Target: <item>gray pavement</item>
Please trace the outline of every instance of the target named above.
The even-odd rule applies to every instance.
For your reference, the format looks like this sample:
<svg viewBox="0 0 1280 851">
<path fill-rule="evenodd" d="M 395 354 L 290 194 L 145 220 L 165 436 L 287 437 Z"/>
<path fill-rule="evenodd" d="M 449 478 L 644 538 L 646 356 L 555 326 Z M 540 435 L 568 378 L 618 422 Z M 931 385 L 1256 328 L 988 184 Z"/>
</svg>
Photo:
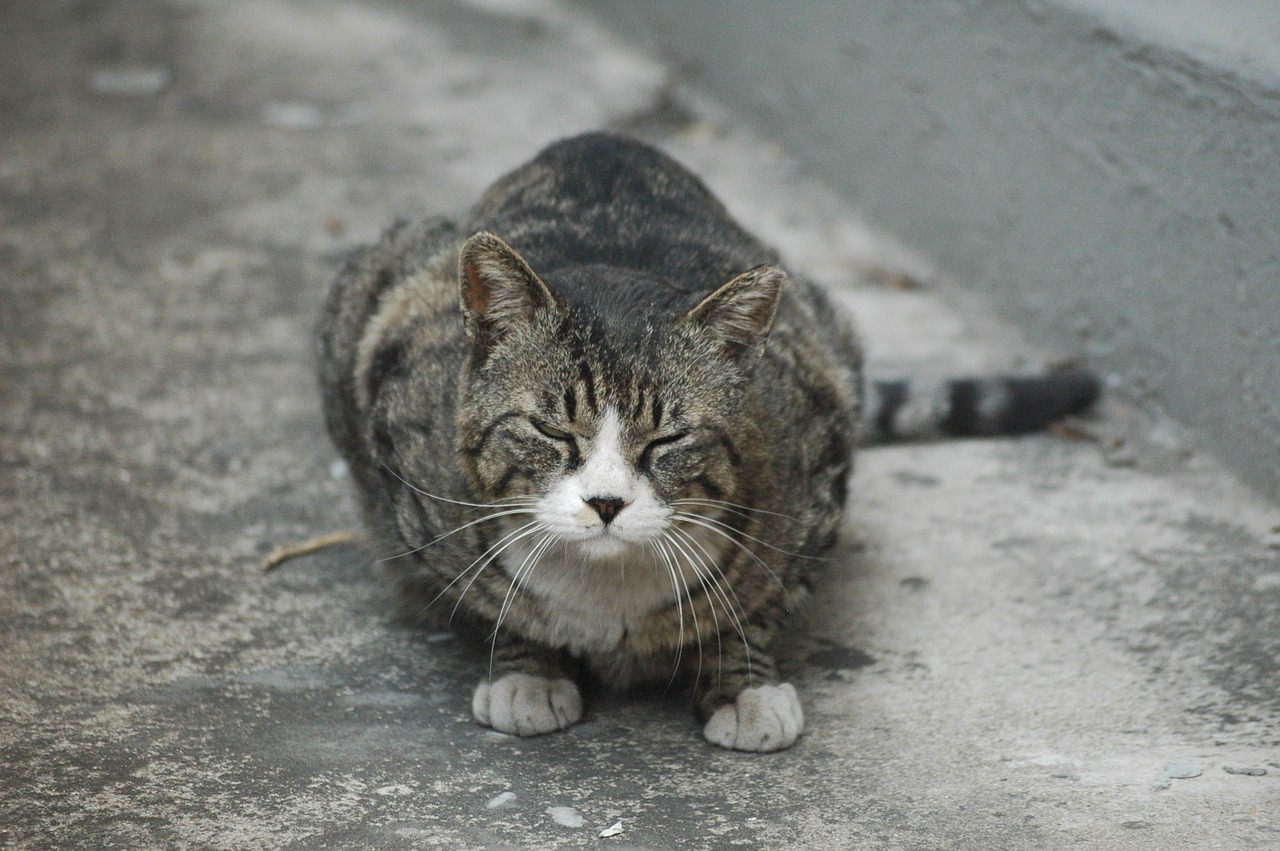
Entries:
<svg viewBox="0 0 1280 851">
<path fill-rule="evenodd" d="M 0 5 L 0 847 L 9 848 L 609 848 L 1255 848 L 1280 846 L 1280 508 L 1253 498 L 1175 426 L 1112 399 L 1084 441 L 1060 435 L 873 449 L 860 456 L 845 536 L 803 624 L 789 637 L 784 661 L 806 702 L 808 731 L 792 751 L 765 756 L 721 752 L 702 743 L 682 694 L 594 695 L 586 722 L 562 735 L 518 741 L 472 724 L 468 697 L 484 655 L 444 634 L 414 631 L 394 621 L 376 568 L 358 547 L 336 548 L 264 576 L 257 561 L 276 544 L 355 525 L 355 509 L 321 425 L 309 354 L 309 329 L 341 253 L 400 216 L 462 209 L 487 182 L 557 136 L 604 125 L 646 136 L 703 174 L 732 210 L 854 310 L 878 370 L 1030 367 L 1071 352 L 1039 352 L 816 184 L 780 149 L 689 89 L 676 72 L 593 26 L 578 7 L 499 0 L 446 3 L 143 0 L 127 3 L 53 2 Z M 893 288 L 876 269 L 902 270 L 923 286 Z"/>
</svg>

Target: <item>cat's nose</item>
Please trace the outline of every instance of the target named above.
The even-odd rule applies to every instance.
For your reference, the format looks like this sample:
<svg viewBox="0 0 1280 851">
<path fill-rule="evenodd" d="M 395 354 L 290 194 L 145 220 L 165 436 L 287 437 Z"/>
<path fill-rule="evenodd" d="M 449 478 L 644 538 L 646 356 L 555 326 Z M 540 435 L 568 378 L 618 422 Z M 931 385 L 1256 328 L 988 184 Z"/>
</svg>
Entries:
<svg viewBox="0 0 1280 851">
<path fill-rule="evenodd" d="M 617 515 L 627 503 L 623 499 L 615 497 L 594 497 L 584 500 L 599 516 L 606 526 L 612 522 Z"/>
</svg>

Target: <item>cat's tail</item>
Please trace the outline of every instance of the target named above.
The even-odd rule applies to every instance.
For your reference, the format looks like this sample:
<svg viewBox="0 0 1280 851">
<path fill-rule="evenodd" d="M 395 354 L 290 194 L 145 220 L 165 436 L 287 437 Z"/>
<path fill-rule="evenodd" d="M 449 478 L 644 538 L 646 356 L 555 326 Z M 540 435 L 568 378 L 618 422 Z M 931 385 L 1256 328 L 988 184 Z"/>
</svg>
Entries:
<svg viewBox="0 0 1280 851">
<path fill-rule="evenodd" d="M 1038 431 L 1069 416 L 1086 412 L 1101 395 L 1101 383 L 1096 375 L 1080 369 L 1066 369 L 1037 376 L 1010 376 L 954 379 L 938 381 L 900 380 L 870 380 L 866 389 L 861 441 L 862 445 L 953 437 L 1012 435 Z"/>
</svg>

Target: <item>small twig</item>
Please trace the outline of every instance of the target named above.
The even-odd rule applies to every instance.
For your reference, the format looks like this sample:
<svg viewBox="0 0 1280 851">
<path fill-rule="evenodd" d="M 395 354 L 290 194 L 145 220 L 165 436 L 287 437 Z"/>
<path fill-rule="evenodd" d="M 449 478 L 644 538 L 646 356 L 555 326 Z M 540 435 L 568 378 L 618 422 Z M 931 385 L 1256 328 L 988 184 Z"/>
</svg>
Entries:
<svg viewBox="0 0 1280 851">
<path fill-rule="evenodd" d="M 357 542 L 363 539 L 363 532 L 348 530 L 318 536 L 299 543 L 280 546 L 265 557 L 262 563 L 263 571 L 270 572 L 290 560 L 309 555 L 332 546 Z"/>
<path fill-rule="evenodd" d="M 1099 444 L 1104 444 L 1103 436 L 1095 429 L 1079 418 L 1068 417 L 1048 425 L 1048 431 L 1061 439 Z"/>
</svg>

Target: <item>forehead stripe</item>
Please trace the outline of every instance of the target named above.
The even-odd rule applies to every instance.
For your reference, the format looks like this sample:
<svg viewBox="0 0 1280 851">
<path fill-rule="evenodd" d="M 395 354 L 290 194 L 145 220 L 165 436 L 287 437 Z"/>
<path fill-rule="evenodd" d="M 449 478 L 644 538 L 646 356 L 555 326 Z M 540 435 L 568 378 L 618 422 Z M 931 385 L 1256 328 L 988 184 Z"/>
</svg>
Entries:
<svg viewBox="0 0 1280 851">
<path fill-rule="evenodd" d="M 579 377 L 583 384 L 586 395 L 586 400 L 592 411 L 598 413 L 599 407 L 596 395 L 594 378 L 589 367 L 584 363 L 579 363 Z"/>
<path fill-rule="evenodd" d="M 576 417 L 576 395 L 572 386 L 565 388 L 564 397 L 564 403 L 566 415 L 569 422 L 573 422 Z"/>
</svg>

